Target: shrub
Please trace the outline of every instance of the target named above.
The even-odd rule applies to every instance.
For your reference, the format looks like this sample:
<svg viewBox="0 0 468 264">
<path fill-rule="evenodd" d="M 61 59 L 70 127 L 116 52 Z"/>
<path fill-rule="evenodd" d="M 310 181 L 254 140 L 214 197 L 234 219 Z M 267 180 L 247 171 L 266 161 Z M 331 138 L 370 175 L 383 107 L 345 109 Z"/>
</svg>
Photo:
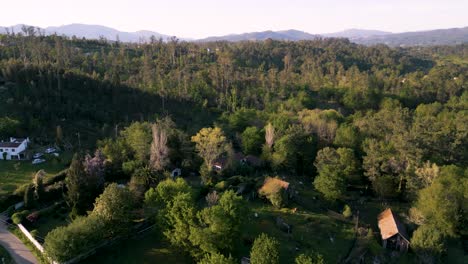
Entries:
<svg viewBox="0 0 468 264">
<path fill-rule="evenodd" d="M 222 181 L 218 182 L 215 186 L 215 189 L 219 191 L 224 191 L 227 187 L 227 185 L 226 181 Z"/>
<path fill-rule="evenodd" d="M 350 218 L 352 215 L 352 211 L 350 207 L 351 206 L 345 205 L 342 213 L 345 218 Z"/>
<path fill-rule="evenodd" d="M 274 206 L 278 208 L 280 208 L 286 206 L 288 201 L 288 196 L 286 186 L 287 183 L 279 179 L 275 178 L 267 178 L 265 181 L 264 185 L 260 188 L 259 192 L 260 196 L 266 197 L 272 204 Z"/>
<path fill-rule="evenodd" d="M 256 238 L 254 242 L 250 253 L 251 263 L 254 264 L 279 264 L 279 243 L 276 239 L 265 234 L 261 234 L 260 236 Z"/>
<path fill-rule="evenodd" d="M 11 218 L 12 218 L 13 223 L 17 225 L 21 223 L 27 215 L 29 215 L 30 212 L 27 210 L 22 210 L 24 211 L 14 213 Z"/>
<path fill-rule="evenodd" d="M 94 247 L 108 237 L 105 231 L 110 229 L 105 226 L 105 221 L 94 214 L 87 217 L 77 217 L 70 225 L 57 228 L 48 233 L 45 239 L 44 248 L 47 255 L 54 260 L 58 262 L 65 262 L 78 255 L 85 252 Z"/>
<path fill-rule="evenodd" d="M 48 177 L 44 180 L 44 185 L 46 186 L 54 184 L 58 182 L 64 181 L 66 177 L 67 173 L 67 169 L 65 169 L 52 176 Z"/>
<path fill-rule="evenodd" d="M 39 213 L 40 212 L 36 211 L 34 212 L 33 212 L 26 217 L 26 218 L 29 222 L 34 223 L 39 219 Z"/>
<path fill-rule="evenodd" d="M 216 205 L 218 203 L 219 199 L 220 198 L 218 193 L 215 191 L 214 191 L 210 193 L 205 197 L 207 203 L 209 207 Z"/>
<path fill-rule="evenodd" d="M 13 193 L 14 195 L 18 196 L 23 197 L 25 192 L 29 187 L 30 183 L 26 183 L 26 184 L 21 185 L 17 187 Z"/>
<path fill-rule="evenodd" d="M 211 253 L 213 254 L 208 254 L 198 263 L 201 264 L 233 264 L 237 263 L 231 256 L 227 257 L 224 256 L 224 255 L 217 253 Z"/>
</svg>

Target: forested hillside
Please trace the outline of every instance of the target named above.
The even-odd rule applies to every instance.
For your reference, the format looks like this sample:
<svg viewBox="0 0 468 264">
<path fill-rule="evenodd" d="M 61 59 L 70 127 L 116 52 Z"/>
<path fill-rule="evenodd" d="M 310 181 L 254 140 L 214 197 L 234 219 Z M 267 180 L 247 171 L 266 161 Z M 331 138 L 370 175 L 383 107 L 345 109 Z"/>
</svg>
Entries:
<svg viewBox="0 0 468 264">
<path fill-rule="evenodd" d="M 142 219 L 155 222 L 160 236 L 190 260 L 202 263 L 230 263 L 250 254 L 252 263 L 320 263 L 342 263 L 362 251 L 366 264 L 378 259 L 384 264 L 389 254 L 381 251 L 375 213 L 384 205 L 394 206 L 409 228 L 411 247 L 409 257 L 403 255 L 400 260 L 429 262 L 452 261 L 449 256 L 461 256 L 458 260 L 466 260 L 468 173 L 468 45 L 396 48 L 380 45 L 369 47 L 352 43 L 345 39 L 322 39 L 292 42 L 268 40 L 257 42 L 214 42 L 200 43 L 154 40 L 144 45 L 37 35 L 31 27 L 25 34 L 0 35 L 0 137 L 23 136 L 50 144 L 68 142 L 77 153 L 66 174 L 64 195 L 74 220 L 70 225 L 52 230 L 45 239 L 46 252 L 58 261 L 65 261 L 97 245 L 102 238 L 111 239 L 133 230 L 131 226 Z M 359 223 L 369 230 L 363 238 L 359 238 L 351 217 L 361 216 Z M 172 181 L 171 172 L 180 167 L 185 180 Z M 338 211 L 348 208 L 339 222 L 329 210 Z M 279 185 L 267 187 L 270 178 L 278 179 Z M 289 186 L 296 186 L 291 195 L 281 192 Z M 91 237 L 84 243 L 73 241 L 75 237 Z M 58 143 L 56 127 L 60 127 L 63 138 Z M 291 224 L 285 232 L 276 226 L 284 226 L 281 221 Z M 120 188 L 112 182 L 126 183 L 130 188 Z M 77 133 L 85 144 L 78 144 Z M 64 250 L 73 243 L 73 251 Z M 98 255 L 96 261 L 108 259 Z M 87 186 L 80 177 L 87 177 Z"/>
</svg>

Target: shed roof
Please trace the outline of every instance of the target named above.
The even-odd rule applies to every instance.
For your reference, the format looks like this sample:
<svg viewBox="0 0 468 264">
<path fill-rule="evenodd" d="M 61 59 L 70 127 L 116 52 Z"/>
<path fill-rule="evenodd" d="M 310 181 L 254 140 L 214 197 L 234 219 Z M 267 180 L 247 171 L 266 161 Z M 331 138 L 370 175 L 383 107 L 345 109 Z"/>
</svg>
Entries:
<svg viewBox="0 0 468 264">
<path fill-rule="evenodd" d="M 384 211 L 378 216 L 378 224 L 383 241 L 384 240 L 389 238 L 397 234 L 400 234 L 405 240 L 409 241 L 407 233 L 405 228 L 403 224 L 399 221 L 397 217 L 390 208 L 389 208 Z"/>
</svg>

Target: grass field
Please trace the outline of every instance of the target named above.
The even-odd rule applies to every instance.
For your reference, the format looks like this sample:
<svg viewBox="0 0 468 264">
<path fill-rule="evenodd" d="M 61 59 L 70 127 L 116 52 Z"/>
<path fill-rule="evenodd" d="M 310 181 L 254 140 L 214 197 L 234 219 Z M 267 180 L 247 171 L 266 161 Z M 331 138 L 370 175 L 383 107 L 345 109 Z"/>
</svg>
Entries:
<svg viewBox="0 0 468 264">
<path fill-rule="evenodd" d="M 327 263 L 338 263 L 340 259 L 344 258 L 351 247 L 354 239 L 353 224 L 332 218 L 326 214 L 310 212 L 298 207 L 296 212 L 290 209 L 276 209 L 271 206 L 263 204 L 259 202 L 252 205 L 252 215 L 248 217 L 248 225 L 244 232 L 243 238 L 251 241 L 261 233 L 266 233 L 278 239 L 280 243 L 280 251 L 281 263 L 293 263 L 296 256 L 302 253 L 306 253 L 312 251 L 322 254 Z M 276 220 L 279 216 L 284 222 L 291 226 L 291 233 L 282 230 L 277 226 Z M 245 245 L 242 250 L 244 252 L 238 252 L 238 256 L 248 256 L 251 245 Z M 258 217 L 253 216 L 254 212 L 258 214 Z"/>
<path fill-rule="evenodd" d="M 116 264 L 129 264 L 136 263 L 134 264 L 157 263 L 192 263 L 191 258 L 187 256 L 182 252 L 170 246 L 170 244 L 159 234 L 155 231 L 151 231 L 138 238 L 130 239 L 99 250 L 96 254 L 83 261 L 83 263 Z"/>
<path fill-rule="evenodd" d="M 46 156 L 46 162 L 39 164 L 34 165 L 29 161 L 8 161 L 0 160 L 0 196 L 10 194 L 18 187 L 26 183 L 30 182 L 37 171 L 43 169 L 47 174 L 47 176 L 53 175 L 57 173 L 66 168 L 71 159 L 71 154 L 67 153 L 62 153 L 59 160 L 51 159 Z"/>
</svg>

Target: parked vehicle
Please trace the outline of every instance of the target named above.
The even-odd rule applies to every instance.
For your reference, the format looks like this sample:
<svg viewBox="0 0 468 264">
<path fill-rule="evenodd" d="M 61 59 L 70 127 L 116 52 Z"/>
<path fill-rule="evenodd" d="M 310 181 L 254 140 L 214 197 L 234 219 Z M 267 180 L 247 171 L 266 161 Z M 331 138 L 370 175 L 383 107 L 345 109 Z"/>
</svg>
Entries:
<svg viewBox="0 0 468 264">
<path fill-rule="evenodd" d="M 45 159 L 34 159 L 32 162 L 32 164 L 38 164 L 42 163 L 46 161 Z"/>
<path fill-rule="evenodd" d="M 35 159 L 39 158 L 43 156 L 43 153 L 35 153 L 33 156 L 34 160 Z"/>
<path fill-rule="evenodd" d="M 51 148 L 47 148 L 45 151 L 45 153 L 49 154 L 52 153 L 56 152 L 58 150 L 56 148 L 50 147 Z"/>
</svg>

